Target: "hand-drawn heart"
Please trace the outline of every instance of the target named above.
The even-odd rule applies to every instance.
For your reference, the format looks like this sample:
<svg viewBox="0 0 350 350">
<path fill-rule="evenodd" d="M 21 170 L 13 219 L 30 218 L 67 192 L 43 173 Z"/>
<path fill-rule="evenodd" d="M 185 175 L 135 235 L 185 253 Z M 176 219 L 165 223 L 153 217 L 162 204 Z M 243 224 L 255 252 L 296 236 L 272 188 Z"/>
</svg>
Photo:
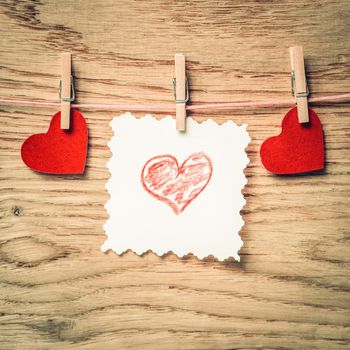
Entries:
<svg viewBox="0 0 350 350">
<path fill-rule="evenodd" d="M 26 139 L 22 145 L 21 152 L 22 159 L 27 166 L 33 170 L 40 172 L 52 174 L 82 174 L 84 171 L 87 151 L 88 133 L 86 122 L 82 114 L 76 110 L 71 110 L 70 130 L 65 130 L 60 128 L 60 112 L 57 112 L 52 118 L 47 133 L 35 134 Z"/>
<path fill-rule="evenodd" d="M 263 142 L 260 151 L 261 160 L 266 169 L 275 174 L 294 174 L 319 170 L 324 168 L 324 144 L 322 126 L 318 116 L 313 110 L 309 109 L 309 123 L 298 123 L 297 108 L 293 108 L 287 113 L 282 122 L 282 130 L 280 135 L 269 138 Z"/>
<path fill-rule="evenodd" d="M 170 155 L 162 155 L 154 157 L 147 161 L 144 166 L 141 173 L 141 181 L 145 190 L 154 197 L 170 206 L 177 216 L 202 192 L 209 182 L 213 171 L 212 163 L 209 157 L 201 151 L 193 154 L 186 159 L 180 167 L 176 158 Z"/>
</svg>

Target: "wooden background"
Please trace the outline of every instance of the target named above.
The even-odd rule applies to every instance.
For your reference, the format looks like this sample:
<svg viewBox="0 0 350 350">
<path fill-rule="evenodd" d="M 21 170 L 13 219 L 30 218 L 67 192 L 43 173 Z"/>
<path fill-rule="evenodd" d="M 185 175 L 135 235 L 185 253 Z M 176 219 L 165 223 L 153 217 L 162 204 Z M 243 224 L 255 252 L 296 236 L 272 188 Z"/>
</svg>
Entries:
<svg viewBox="0 0 350 350">
<path fill-rule="evenodd" d="M 350 255 L 350 104 L 314 107 L 323 122 L 326 144 L 326 170 L 311 175 L 279 177 L 269 174 L 260 163 L 259 148 L 264 139 L 277 133 L 286 108 L 220 112 L 211 111 L 193 114 L 196 119 L 215 117 L 218 121 L 232 119 L 238 123 L 248 122 L 252 141 L 247 150 L 251 161 L 246 171 L 249 182 L 244 191 L 248 203 L 242 211 L 246 225 L 240 233 L 246 245 L 240 250 L 241 264 L 231 261 L 220 263 L 211 258 L 201 262 L 190 256 L 182 260 L 171 254 L 159 258 L 150 252 L 141 257 L 129 252 L 120 257 L 112 253 L 103 254 L 99 249 L 105 238 L 102 227 L 107 217 L 103 206 L 109 197 L 104 187 L 109 175 L 105 166 L 110 154 L 107 143 L 112 134 L 108 123 L 116 113 L 85 112 L 90 134 L 87 168 L 85 176 L 48 176 L 34 173 L 23 164 L 20 157 L 20 145 L 30 134 L 46 131 L 54 110 L 18 107 L 0 106 L 0 349 L 318 349 L 350 349 Z M 311 96 L 350 92 L 350 4 L 349 0 L 219 1 L 183 1 L 159 0 L 137 1 L 0 0 L 0 97 L 57 100 L 61 51 L 72 51 L 78 103 L 171 103 L 173 99 L 171 80 L 174 68 L 174 52 L 185 52 L 193 102 L 221 102 L 290 97 L 290 67 L 288 46 L 303 44 Z"/>
</svg>

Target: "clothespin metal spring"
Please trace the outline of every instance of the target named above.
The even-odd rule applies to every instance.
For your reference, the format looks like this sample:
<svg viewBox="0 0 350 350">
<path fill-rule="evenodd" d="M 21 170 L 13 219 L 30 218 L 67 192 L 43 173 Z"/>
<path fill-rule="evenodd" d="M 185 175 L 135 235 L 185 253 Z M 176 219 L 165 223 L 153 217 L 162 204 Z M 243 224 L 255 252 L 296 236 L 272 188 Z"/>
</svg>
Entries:
<svg viewBox="0 0 350 350">
<path fill-rule="evenodd" d="M 292 96 L 295 96 L 296 98 L 301 97 L 308 97 L 310 93 L 309 92 L 308 86 L 306 86 L 306 91 L 304 92 L 299 92 L 295 94 L 294 85 L 295 87 L 295 74 L 294 70 L 292 70 L 291 75 L 291 92 Z"/>
<path fill-rule="evenodd" d="M 176 96 L 176 78 L 174 77 L 172 81 L 173 83 L 173 87 L 175 102 L 176 104 L 187 103 L 189 100 L 189 86 L 187 78 L 186 80 L 186 92 L 185 99 L 177 99 Z"/>
<path fill-rule="evenodd" d="M 71 76 L 71 97 L 69 98 L 63 98 L 61 97 L 62 91 L 62 80 L 60 80 L 59 85 L 59 97 L 60 101 L 71 102 L 75 100 L 75 92 L 74 85 L 73 76 Z"/>
</svg>

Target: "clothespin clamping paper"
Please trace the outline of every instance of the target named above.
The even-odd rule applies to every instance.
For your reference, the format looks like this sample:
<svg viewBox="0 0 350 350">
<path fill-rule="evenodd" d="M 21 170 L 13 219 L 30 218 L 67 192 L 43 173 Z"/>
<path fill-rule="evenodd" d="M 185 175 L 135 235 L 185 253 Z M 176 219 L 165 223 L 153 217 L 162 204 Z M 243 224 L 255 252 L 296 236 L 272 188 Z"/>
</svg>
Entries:
<svg viewBox="0 0 350 350">
<path fill-rule="evenodd" d="M 60 125 L 61 129 L 70 129 L 70 117 L 71 103 L 75 98 L 75 94 L 74 90 L 73 79 L 71 71 L 71 53 L 63 53 L 62 57 L 61 78 L 59 88 L 59 95 L 61 103 L 61 114 Z"/>
<path fill-rule="evenodd" d="M 299 123 L 305 123 L 309 122 L 308 105 L 307 99 L 309 94 L 309 92 L 306 81 L 305 69 L 304 62 L 303 49 L 300 45 L 296 47 L 290 47 L 291 67 L 291 87 L 293 96 L 295 96 L 297 105 L 298 117 Z"/>
<path fill-rule="evenodd" d="M 173 79 L 173 83 L 174 93 L 176 105 L 176 131 L 185 131 L 186 127 L 186 104 L 189 99 L 189 91 L 188 82 L 186 78 L 185 63 L 185 54 L 175 54 L 175 76 Z"/>
</svg>

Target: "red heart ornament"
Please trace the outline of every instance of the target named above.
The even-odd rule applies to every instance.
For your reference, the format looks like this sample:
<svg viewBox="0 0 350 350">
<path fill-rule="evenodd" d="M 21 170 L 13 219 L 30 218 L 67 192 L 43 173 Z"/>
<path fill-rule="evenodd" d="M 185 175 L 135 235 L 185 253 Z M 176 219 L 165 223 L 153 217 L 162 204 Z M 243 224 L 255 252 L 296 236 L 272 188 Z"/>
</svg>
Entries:
<svg viewBox="0 0 350 350">
<path fill-rule="evenodd" d="M 179 166 L 176 158 L 170 155 L 162 155 L 154 157 L 147 161 L 144 166 L 141 173 L 141 181 L 145 190 L 154 197 L 170 206 L 177 215 L 181 213 L 205 188 L 209 182 L 211 177 L 213 168 L 210 158 L 202 152 L 198 152 L 193 154 L 189 157 Z"/>
<path fill-rule="evenodd" d="M 21 152 L 22 159 L 27 166 L 33 170 L 40 172 L 51 174 L 81 174 L 84 172 L 86 159 L 88 139 L 88 132 L 86 122 L 82 114 L 76 110 L 71 110 L 70 130 L 65 130 L 60 128 L 60 117 L 61 113 L 57 112 L 52 118 L 47 133 L 35 134 L 26 139 L 22 145 Z"/>
<path fill-rule="evenodd" d="M 260 151 L 261 160 L 266 169 L 275 174 L 294 174 L 319 170 L 324 168 L 324 145 L 322 125 L 317 115 L 313 110 L 309 109 L 309 123 L 299 123 L 297 113 L 297 108 L 293 108 L 287 113 L 282 122 L 282 130 L 280 135 L 269 138 L 263 142 Z"/>
</svg>

